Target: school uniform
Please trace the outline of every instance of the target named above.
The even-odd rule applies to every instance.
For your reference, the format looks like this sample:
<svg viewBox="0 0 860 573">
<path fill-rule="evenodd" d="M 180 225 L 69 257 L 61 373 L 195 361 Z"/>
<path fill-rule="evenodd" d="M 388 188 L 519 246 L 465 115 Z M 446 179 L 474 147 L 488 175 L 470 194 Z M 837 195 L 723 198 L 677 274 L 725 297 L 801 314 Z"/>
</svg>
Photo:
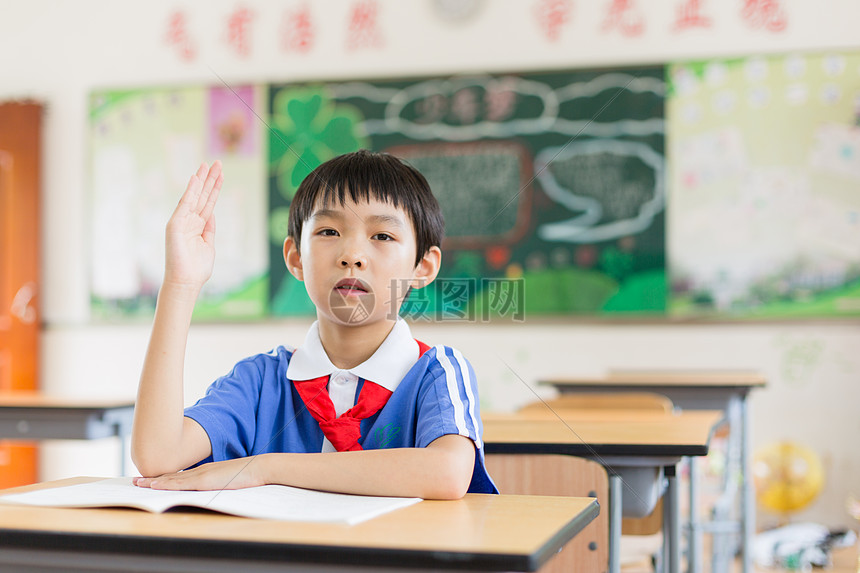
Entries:
<svg viewBox="0 0 860 573">
<path fill-rule="evenodd" d="M 185 415 L 197 421 L 209 435 L 213 454 L 202 463 L 276 452 L 303 453 L 336 451 L 308 410 L 294 382 L 329 376 L 327 387 L 337 416 L 352 408 L 367 379 L 391 392 L 388 402 L 375 414 L 361 421 L 359 446 L 364 450 L 407 447 L 425 447 L 442 435 L 455 434 L 470 438 L 476 446 L 475 463 L 469 493 L 499 493 L 486 471 L 476 380 L 472 367 L 459 351 L 443 345 L 421 348 L 412 336 L 407 323 L 400 318 L 378 350 L 366 362 L 347 370 L 340 370 L 332 364 L 322 346 L 316 321 L 311 327 L 303 344 L 297 349 L 281 346 L 269 353 L 257 355 L 240 361 L 229 374 L 215 381 L 197 403 L 185 410 Z"/>
</svg>

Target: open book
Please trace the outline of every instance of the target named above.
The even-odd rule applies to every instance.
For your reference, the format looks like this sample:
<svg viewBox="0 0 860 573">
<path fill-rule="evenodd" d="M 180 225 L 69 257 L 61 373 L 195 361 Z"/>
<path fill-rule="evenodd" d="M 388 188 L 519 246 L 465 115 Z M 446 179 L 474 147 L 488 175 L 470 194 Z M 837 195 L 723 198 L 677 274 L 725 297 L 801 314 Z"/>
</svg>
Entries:
<svg viewBox="0 0 860 573">
<path fill-rule="evenodd" d="M 157 513 L 173 508 L 185 506 L 202 508 L 239 516 L 290 521 L 322 522 L 352 525 L 400 508 L 420 502 L 421 498 L 377 497 L 330 493 L 278 485 L 269 485 L 244 489 L 213 491 L 173 491 L 155 490 L 133 486 L 131 478 L 113 478 L 88 483 L 0 496 L 0 501 L 32 505 L 59 507 L 131 507 Z"/>
</svg>

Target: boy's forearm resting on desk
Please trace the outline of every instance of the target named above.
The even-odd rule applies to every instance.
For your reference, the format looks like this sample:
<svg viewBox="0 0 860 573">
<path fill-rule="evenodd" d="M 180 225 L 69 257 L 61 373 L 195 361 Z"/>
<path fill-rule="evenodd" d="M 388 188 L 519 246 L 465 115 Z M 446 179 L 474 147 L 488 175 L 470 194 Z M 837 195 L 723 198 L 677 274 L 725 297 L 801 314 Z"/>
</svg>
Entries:
<svg viewBox="0 0 860 573">
<path fill-rule="evenodd" d="M 134 481 L 137 485 L 159 489 L 189 489 L 208 490 L 233 489 L 270 484 L 280 484 L 349 494 L 419 497 L 426 499 L 458 499 L 465 495 L 471 481 L 475 452 L 474 443 L 467 437 L 446 434 L 424 448 L 404 448 L 343 452 L 288 454 L 274 453 L 207 464 L 185 471 L 152 478 L 139 478 Z"/>
</svg>

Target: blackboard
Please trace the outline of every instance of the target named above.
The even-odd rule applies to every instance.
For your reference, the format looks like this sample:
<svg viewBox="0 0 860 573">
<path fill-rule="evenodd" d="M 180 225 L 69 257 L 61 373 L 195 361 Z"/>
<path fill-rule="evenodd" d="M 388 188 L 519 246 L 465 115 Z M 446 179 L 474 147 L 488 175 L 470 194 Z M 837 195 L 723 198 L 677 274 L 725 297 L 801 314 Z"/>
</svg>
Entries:
<svg viewBox="0 0 860 573">
<path fill-rule="evenodd" d="M 426 144 L 391 148 L 387 151 L 405 160 L 419 170 L 427 179 L 442 208 L 446 227 L 446 249 L 473 249 L 503 244 L 511 245 L 523 239 L 529 226 L 531 191 L 530 181 L 531 167 L 527 152 L 523 147 L 510 143 L 470 143 Z"/>
<path fill-rule="evenodd" d="M 447 225 L 442 271 L 436 288 L 416 292 L 405 310 L 418 320 L 479 320 L 502 316 L 518 320 L 530 315 L 617 314 L 663 313 L 666 309 L 664 115 L 665 84 L 663 67 L 398 79 L 270 86 L 270 141 L 271 271 L 272 310 L 276 314 L 303 314 L 312 310 L 300 286 L 283 269 L 281 249 L 284 217 L 297 184 L 317 164 L 341 153 L 365 147 L 402 157 L 424 173 L 441 202 Z"/>
</svg>

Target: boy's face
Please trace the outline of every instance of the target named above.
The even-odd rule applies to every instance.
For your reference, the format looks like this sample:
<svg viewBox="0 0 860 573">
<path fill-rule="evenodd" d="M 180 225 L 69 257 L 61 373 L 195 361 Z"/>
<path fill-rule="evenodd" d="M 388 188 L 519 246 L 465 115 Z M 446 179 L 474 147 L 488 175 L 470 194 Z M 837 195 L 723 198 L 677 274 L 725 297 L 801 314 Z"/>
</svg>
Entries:
<svg viewBox="0 0 860 573">
<path fill-rule="evenodd" d="M 378 200 L 356 203 L 348 199 L 344 206 L 335 202 L 317 205 L 312 215 L 304 222 L 301 239 L 301 253 L 289 237 L 285 243 L 285 259 L 289 270 L 298 279 L 304 281 L 306 289 L 317 310 L 318 319 L 340 325 L 359 326 L 394 321 L 409 287 L 420 288 L 432 282 L 438 271 L 441 255 L 439 247 L 432 247 L 416 267 L 415 263 L 417 244 L 414 227 L 408 214 L 402 209 Z"/>
</svg>

